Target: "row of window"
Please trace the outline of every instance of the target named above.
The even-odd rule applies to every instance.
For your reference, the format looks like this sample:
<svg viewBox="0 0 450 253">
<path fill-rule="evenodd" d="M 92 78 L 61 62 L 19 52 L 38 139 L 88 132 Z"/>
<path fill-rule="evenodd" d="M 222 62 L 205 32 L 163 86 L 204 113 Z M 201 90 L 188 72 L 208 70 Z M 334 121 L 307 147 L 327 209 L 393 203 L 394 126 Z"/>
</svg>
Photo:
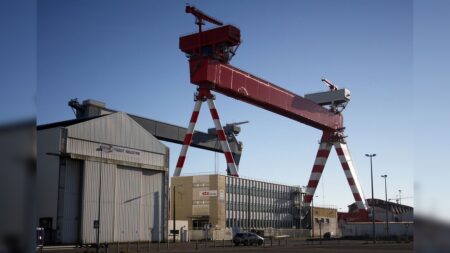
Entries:
<svg viewBox="0 0 450 253">
<path fill-rule="evenodd" d="M 226 220 L 226 226 L 229 228 L 237 227 L 242 228 L 266 228 L 270 227 L 275 228 L 290 228 L 294 225 L 292 220 L 269 220 L 253 219 L 247 220 L 249 219 L 233 219 L 229 218 L 227 219 Z"/>
<path fill-rule="evenodd" d="M 293 194 L 289 191 L 287 191 L 291 189 L 287 188 L 283 191 L 279 189 L 271 189 L 263 188 L 251 187 L 240 185 L 233 185 L 227 184 L 226 187 L 226 192 L 228 193 L 239 194 L 248 196 L 248 195 L 252 196 L 261 197 L 273 198 L 282 199 L 288 200 L 292 198 Z"/>
<path fill-rule="evenodd" d="M 227 201 L 226 204 L 226 210 L 243 211 L 248 211 L 250 207 L 250 211 L 257 212 L 261 212 L 282 213 L 292 213 L 293 211 L 291 206 L 286 205 L 264 204 L 259 204 L 253 203 L 249 205 L 246 203 L 239 202 L 237 203 L 231 201 Z"/>
</svg>

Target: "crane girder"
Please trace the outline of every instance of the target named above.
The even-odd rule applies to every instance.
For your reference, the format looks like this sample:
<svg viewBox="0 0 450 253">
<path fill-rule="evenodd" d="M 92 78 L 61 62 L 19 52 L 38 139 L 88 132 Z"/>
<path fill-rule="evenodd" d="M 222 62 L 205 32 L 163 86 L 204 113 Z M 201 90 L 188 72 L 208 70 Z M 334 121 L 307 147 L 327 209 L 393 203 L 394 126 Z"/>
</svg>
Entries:
<svg viewBox="0 0 450 253">
<path fill-rule="evenodd" d="M 325 108 L 305 98 L 276 85 L 262 79 L 228 64 L 220 62 L 216 60 L 207 58 L 190 59 L 190 82 L 201 87 L 207 87 L 227 96 L 246 102 L 267 110 L 292 119 L 315 128 L 325 131 L 335 131 L 343 128 L 343 118 L 341 114 L 331 112 Z"/>
</svg>

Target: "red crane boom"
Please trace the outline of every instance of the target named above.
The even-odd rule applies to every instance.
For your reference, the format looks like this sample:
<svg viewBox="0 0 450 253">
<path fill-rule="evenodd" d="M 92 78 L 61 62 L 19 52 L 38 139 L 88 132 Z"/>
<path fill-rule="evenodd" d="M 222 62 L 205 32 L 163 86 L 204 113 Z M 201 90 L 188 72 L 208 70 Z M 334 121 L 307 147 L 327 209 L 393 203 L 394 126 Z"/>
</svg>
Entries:
<svg viewBox="0 0 450 253">
<path fill-rule="evenodd" d="M 191 79 L 191 83 L 204 87 L 209 87 L 213 90 L 228 96 L 257 106 L 267 110 L 289 118 L 318 129 L 326 131 L 334 131 L 343 127 L 342 119 L 342 115 L 331 112 L 313 102 L 283 88 L 255 76 L 249 73 L 227 64 L 221 63 L 217 60 L 205 59 L 190 60 Z"/>
</svg>

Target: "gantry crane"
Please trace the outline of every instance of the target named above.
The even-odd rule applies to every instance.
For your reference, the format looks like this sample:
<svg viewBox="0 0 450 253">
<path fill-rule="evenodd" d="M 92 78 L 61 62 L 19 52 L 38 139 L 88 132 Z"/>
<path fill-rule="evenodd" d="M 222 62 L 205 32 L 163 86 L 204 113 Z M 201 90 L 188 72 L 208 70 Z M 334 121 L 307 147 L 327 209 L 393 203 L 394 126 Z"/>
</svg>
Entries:
<svg viewBox="0 0 450 253">
<path fill-rule="evenodd" d="M 226 25 L 191 6 L 187 6 L 185 11 L 194 15 L 198 26 L 198 32 L 186 36 L 180 37 L 179 46 L 189 59 L 190 75 L 191 83 L 198 86 L 195 96 L 195 105 L 175 170 L 174 177 L 180 175 L 192 137 L 202 103 L 206 101 L 209 107 L 220 143 L 226 158 L 228 175 L 238 176 L 237 168 L 229 150 L 229 145 L 220 122 L 219 114 L 214 104 L 215 96 L 211 93 L 214 91 L 256 106 L 323 131 L 319 147 L 307 187 L 304 201 L 306 205 L 310 205 L 323 171 L 331 149 L 334 146 L 346 176 L 358 208 L 362 214 L 366 214 L 368 207 L 360 184 L 345 140 L 342 111 L 350 99 L 350 92 L 346 89 L 339 89 L 331 82 L 325 79 L 321 80 L 329 87 L 329 91 L 311 94 L 303 97 L 233 66 L 228 63 L 234 55 L 241 42 L 239 29 L 231 25 Z M 203 31 L 204 20 L 218 26 L 218 27 Z"/>
</svg>

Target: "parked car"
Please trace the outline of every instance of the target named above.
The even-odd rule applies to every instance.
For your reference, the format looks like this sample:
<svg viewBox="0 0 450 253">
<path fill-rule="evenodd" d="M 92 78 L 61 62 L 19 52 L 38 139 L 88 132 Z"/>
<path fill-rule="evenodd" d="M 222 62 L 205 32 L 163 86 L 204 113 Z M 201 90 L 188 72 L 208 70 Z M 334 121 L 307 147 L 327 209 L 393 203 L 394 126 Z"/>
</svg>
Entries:
<svg viewBox="0 0 450 253">
<path fill-rule="evenodd" d="M 237 246 L 241 244 L 246 245 L 254 245 L 252 244 L 262 245 L 264 242 L 264 238 L 254 233 L 246 232 L 242 232 L 244 233 L 237 233 L 233 238 L 233 243 Z"/>
<path fill-rule="evenodd" d="M 326 232 L 325 234 L 324 232 L 323 239 L 332 239 L 333 237 L 333 232 Z"/>
</svg>

